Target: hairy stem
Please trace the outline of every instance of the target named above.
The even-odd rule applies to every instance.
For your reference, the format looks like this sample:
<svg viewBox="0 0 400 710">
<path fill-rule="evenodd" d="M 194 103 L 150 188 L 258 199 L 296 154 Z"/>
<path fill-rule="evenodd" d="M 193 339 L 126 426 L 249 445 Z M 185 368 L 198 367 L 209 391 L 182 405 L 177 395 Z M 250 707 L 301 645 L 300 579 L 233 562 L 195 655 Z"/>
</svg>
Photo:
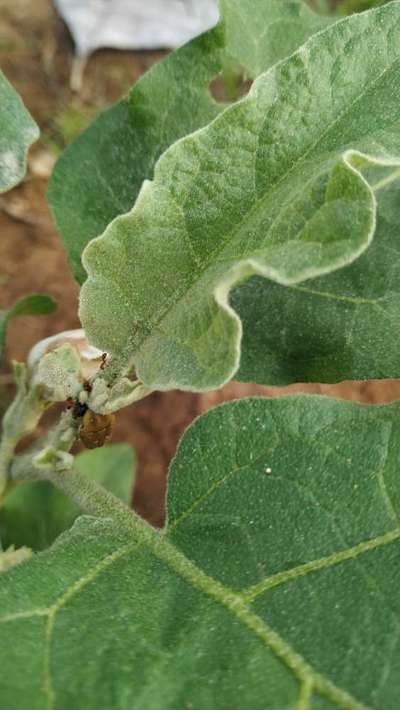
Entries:
<svg viewBox="0 0 400 710">
<path fill-rule="evenodd" d="M 14 363 L 14 377 L 16 384 L 16 396 L 6 411 L 2 420 L 2 428 L 0 444 L 0 504 L 8 492 L 10 484 L 10 470 L 18 442 L 25 436 L 33 432 L 48 404 L 41 396 L 40 387 L 29 387 L 26 368 L 23 363 Z"/>
<path fill-rule="evenodd" d="M 8 488 L 8 475 L 9 467 L 13 458 L 17 440 L 9 438 L 3 437 L 0 443 L 0 505 L 4 498 L 6 497 Z"/>
<path fill-rule="evenodd" d="M 11 468 L 11 475 L 14 482 L 21 482 L 27 480 L 45 480 L 51 482 L 74 501 L 83 511 L 96 517 L 112 519 L 119 527 L 134 535 L 134 537 L 144 542 L 148 539 L 148 533 L 152 537 L 155 532 L 146 522 L 102 486 L 74 468 L 63 470 L 58 470 L 54 468 L 39 468 L 34 466 L 28 457 L 21 456 L 16 458 Z"/>
</svg>

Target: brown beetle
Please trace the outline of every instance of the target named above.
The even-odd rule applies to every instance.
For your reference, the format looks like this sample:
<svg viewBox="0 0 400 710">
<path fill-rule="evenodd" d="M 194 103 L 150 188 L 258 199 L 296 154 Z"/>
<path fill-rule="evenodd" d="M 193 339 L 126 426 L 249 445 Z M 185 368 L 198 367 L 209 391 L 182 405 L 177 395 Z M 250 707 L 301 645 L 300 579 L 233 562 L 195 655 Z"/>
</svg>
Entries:
<svg viewBox="0 0 400 710">
<path fill-rule="evenodd" d="M 98 414 L 89 409 L 87 409 L 83 415 L 82 421 L 79 430 L 80 439 L 87 449 L 92 449 L 103 446 L 112 437 L 112 431 L 115 420 L 115 416 L 112 414 Z"/>
</svg>

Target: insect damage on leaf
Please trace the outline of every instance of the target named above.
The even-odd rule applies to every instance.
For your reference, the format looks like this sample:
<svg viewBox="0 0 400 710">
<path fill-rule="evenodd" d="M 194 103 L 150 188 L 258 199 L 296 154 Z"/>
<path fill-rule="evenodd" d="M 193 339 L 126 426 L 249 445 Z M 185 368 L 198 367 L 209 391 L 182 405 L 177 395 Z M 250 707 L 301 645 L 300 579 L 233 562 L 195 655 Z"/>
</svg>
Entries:
<svg viewBox="0 0 400 710">
<path fill-rule="evenodd" d="M 114 218 L 132 208 L 144 180 L 152 177 L 155 164 L 162 153 L 180 138 L 208 124 L 224 108 L 211 97 L 209 84 L 232 61 L 243 69 L 244 74 L 253 79 L 278 61 L 288 56 L 310 36 L 333 22 L 334 18 L 317 15 L 305 4 L 296 0 L 220 0 L 221 21 L 218 27 L 202 35 L 157 63 L 131 88 L 129 95 L 99 116 L 87 130 L 64 151 L 53 173 L 49 187 L 49 201 L 67 253 L 72 272 L 80 284 L 87 278 L 81 262 L 82 251 L 89 241 L 100 234 Z M 96 208 L 88 210 L 88 202 Z"/>
<path fill-rule="evenodd" d="M 145 182 L 132 212 L 113 220 L 102 236 L 89 242 L 82 259 L 89 276 L 81 291 L 80 316 L 91 341 L 127 364 L 133 362 L 139 377 L 149 388 L 203 390 L 219 387 L 235 375 L 240 361 L 242 325 L 229 300 L 230 290 L 255 273 L 287 288 L 332 272 L 353 262 L 370 246 L 376 226 L 376 198 L 362 171 L 370 164 L 398 165 L 400 160 L 400 82 L 398 68 L 400 40 L 399 4 L 395 2 L 375 11 L 348 18 L 311 37 L 302 48 L 258 78 L 247 97 L 224 111 L 211 124 L 173 144 L 157 162 L 153 182 Z"/>
<path fill-rule="evenodd" d="M 333 293 L 302 283 L 312 277 L 327 278 L 334 290 L 336 270 L 354 268 L 352 281 L 361 283 L 369 274 L 395 289 L 395 273 L 378 262 L 383 246 L 386 260 L 398 262 L 397 235 L 376 245 L 360 271 L 355 266 L 370 247 L 375 228 L 377 194 L 400 176 L 400 2 L 338 23 L 257 79 L 247 97 L 225 110 L 199 111 L 198 124 L 190 112 L 209 88 L 203 74 L 200 94 L 196 61 L 187 83 L 188 110 L 190 131 L 178 125 L 159 136 L 159 124 L 174 125 L 174 103 L 148 107 L 164 72 L 152 74 L 154 93 L 135 94 L 138 124 L 149 126 L 149 160 L 136 165 L 136 154 L 124 143 L 125 161 L 135 165 L 135 185 L 126 179 L 125 169 L 114 171 L 126 191 L 122 200 L 115 182 L 81 158 L 88 176 L 94 174 L 114 203 L 97 212 L 73 254 L 80 266 L 81 246 L 95 225 L 136 195 L 138 184 L 168 145 L 131 212 L 117 218 L 84 251 L 89 278 L 82 292 L 81 312 L 89 337 L 103 349 L 93 352 L 82 332 L 61 334 L 34 347 L 30 382 L 17 365 L 24 408 L 31 414 L 29 387 L 35 382 L 48 389 L 50 401 L 67 401 L 73 413 L 65 416 L 72 441 L 78 427 L 81 441 L 92 450 L 75 457 L 50 445 L 54 430 L 36 440 L 31 450 L 8 460 L 10 446 L 6 440 L 6 474 L 15 482 L 28 475 L 45 477 L 40 490 L 15 486 L 0 512 L 0 535 L 7 547 L 17 526 L 27 537 L 19 543 L 35 550 L 52 546 L 3 574 L 0 586 L 0 707 L 21 710 L 90 707 L 170 710 L 174 708 L 282 709 L 397 710 L 400 694 L 398 651 L 400 512 L 398 465 L 400 457 L 400 405 L 370 407 L 312 396 L 243 399 L 215 409 L 196 420 L 183 436 L 169 471 L 166 526 L 160 534 L 130 510 L 132 451 L 120 452 L 125 474 L 120 483 L 117 447 L 101 448 L 111 435 L 115 411 L 159 388 L 206 389 L 220 385 L 237 371 L 242 344 L 242 326 L 231 289 L 253 276 L 300 297 L 333 299 Z M 257 13 L 247 43 L 241 8 L 252 9 L 251 0 L 221 0 L 226 35 L 236 34 L 235 46 L 257 74 L 267 44 L 277 59 L 270 27 L 275 27 L 276 46 L 285 38 L 283 17 L 264 28 Z M 345 339 L 350 351 L 364 299 L 342 285 L 339 296 L 352 324 Z M 267 298 L 260 329 L 269 333 L 272 310 L 286 348 L 290 300 L 278 308 Z M 379 314 L 383 336 L 397 324 L 395 297 L 390 311 L 382 308 L 379 291 L 365 299 Z M 393 192 L 380 211 L 397 230 L 399 201 Z M 297 339 L 310 346 L 305 325 L 310 311 L 291 314 L 298 323 Z M 5 420 L 9 434 L 26 410 L 11 408 Z M 321 317 L 319 323 L 334 339 L 339 326 Z M 298 17 L 299 3 L 282 0 L 279 6 Z M 207 36 L 188 48 L 201 54 L 211 37 Z M 69 508 L 59 489 L 77 503 Z M 160 84 L 167 93 L 178 79 Z M 173 74 L 180 58 L 167 64 Z M 277 4 L 262 3 L 267 14 Z M 133 362 L 139 379 L 131 380 Z"/>
</svg>

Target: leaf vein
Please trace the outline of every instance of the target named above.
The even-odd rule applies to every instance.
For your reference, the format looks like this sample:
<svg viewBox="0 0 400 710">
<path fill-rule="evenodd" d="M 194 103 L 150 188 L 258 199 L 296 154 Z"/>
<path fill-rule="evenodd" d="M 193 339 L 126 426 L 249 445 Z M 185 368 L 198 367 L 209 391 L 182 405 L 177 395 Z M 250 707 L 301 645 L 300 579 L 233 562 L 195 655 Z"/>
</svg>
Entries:
<svg viewBox="0 0 400 710">
<path fill-rule="evenodd" d="M 376 305 L 380 301 L 386 300 L 386 296 L 379 297 L 375 298 L 367 298 L 346 296 L 317 290 L 306 287 L 294 285 L 291 285 L 289 288 L 293 290 L 302 292 L 307 294 L 316 296 L 322 298 L 334 300 L 339 302 L 343 302 L 352 304 L 357 305 Z"/>
<path fill-rule="evenodd" d="M 240 465 L 230 471 L 224 476 L 213 483 L 204 494 L 200 496 L 193 502 L 191 506 L 184 511 L 172 524 L 168 524 L 168 533 L 169 533 L 176 529 L 180 524 L 184 520 L 193 513 L 196 508 L 211 497 L 214 492 L 232 478 L 236 474 L 240 471 L 253 466 L 264 459 L 267 454 L 271 454 L 271 448 L 269 447 L 256 458 L 258 459 L 250 460 L 245 464 L 241 466 Z"/>
<path fill-rule="evenodd" d="M 336 685 L 321 674 L 317 673 L 311 665 L 260 617 L 251 610 L 242 596 L 233 592 L 222 585 L 215 579 L 210 577 L 163 537 L 155 538 L 156 542 L 149 537 L 145 542 L 156 556 L 194 588 L 210 597 L 223 606 L 229 611 L 270 649 L 286 666 L 302 684 L 313 685 L 319 692 L 345 710 L 366 710 L 366 706 L 358 701 L 346 691 Z"/>
<path fill-rule="evenodd" d="M 298 704 L 298 710 L 309 710 L 312 696 L 313 687 L 313 683 L 311 679 L 309 679 L 303 683 L 301 687 L 300 692 Z"/>
<path fill-rule="evenodd" d="M 47 616 L 51 610 L 48 608 L 37 609 L 29 610 L 25 612 L 18 612 L 6 615 L 0 618 L 0 623 L 8 623 L 15 620 L 24 619 L 30 618 L 36 616 Z"/>
<path fill-rule="evenodd" d="M 51 653 L 53 641 L 55 619 L 58 612 L 77 594 L 103 571 L 111 565 L 133 550 L 138 547 L 139 543 L 135 541 L 119 548 L 101 560 L 84 575 L 71 585 L 48 610 L 48 620 L 46 629 L 45 644 L 43 679 L 43 689 L 47 698 L 48 706 L 48 710 L 54 710 L 55 706 L 55 693 L 52 680 L 51 661 Z"/>
<path fill-rule="evenodd" d="M 361 555 L 366 553 L 379 547 L 397 541 L 400 537 L 400 527 L 376 537 L 362 542 L 352 547 L 338 551 L 325 557 L 315 560 L 306 563 L 278 573 L 271 576 L 259 583 L 248 588 L 241 593 L 247 603 L 251 603 L 258 597 L 272 588 L 306 575 L 310 573 L 326 569 L 349 560 L 355 559 Z"/>
<path fill-rule="evenodd" d="M 373 81 L 369 82 L 354 99 L 320 134 L 312 144 L 307 146 L 303 153 L 296 158 L 291 165 L 279 178 L 273 185 L 266 189 L 263 193 L 237 222 L 233 228 L 223 238 L 215 250 L 211 251 L 208 258 L 204 263 L 202 269 L 198 269 L 196 277 L 190 284 L 186 283 L 179 285 L 163 305 L 153 317 L 148 319 L 148 329 L 157 329 L 171 310 L 177 307 L 177 302 L 187 294 L 201 279 L 203 275 L 218 256 L 222 254 L 227 244 L 233 240 L 242 228 L 244 223 L 255 215 L 261 207 L 270 201 L 286 179 L 302 165 L 336 125 L 341 122 L 365 96 L 389 71 L 394 69 L 400 58 L 397 58 L 386 66 Z M 226 113 L 237 107 L 231 107 L 219 115 L 207 126 L 186 137 L 179 140 L 171 146 L 161 158 L 158 167 L 171 150 L 176 150 L 177 145 L 183 146 L 189 141 L 192 147 L 196 146 L 193 136 L 197 137 L 208 131 L 210 126 L 217 124 L 219 120 L 225 120 Z M 258 89 L 260 81 L 265 81 L 269 74 L 273 75 L 276 70 L 274 67 L 258 77 L 246 98 L 241 100 L 241 104 L 252 100 Z M 147 332 L 138 337 L 134 350 L 139 351 L 147 337 Z M 373 198 L 373 192 L 371 186 L 362 176 L 361 172 L 349 164 L 350 168 L 367 184 Z M 304 57 L 304 47 L 296 51 L 291 57 L 299 56 Z M 336 147 L 335 154 L 343 158 L 343 148 Z M 89 279 L 95 280 L 88 263 L 86 267 L 89 272 Z M 157 164 L 156 167 L 155 178 L 151 184 L 157 184 Z M 135 206 L 128 216 L 135 217 Z M 199 164 L 194 171 L 198 172 Z M 103 236 L 108 232 L 108 227 Z M 267 115 L 265 121 L 269 120 Z M 125 346 L 129 348 L 129 343 Z"/>
</svg>

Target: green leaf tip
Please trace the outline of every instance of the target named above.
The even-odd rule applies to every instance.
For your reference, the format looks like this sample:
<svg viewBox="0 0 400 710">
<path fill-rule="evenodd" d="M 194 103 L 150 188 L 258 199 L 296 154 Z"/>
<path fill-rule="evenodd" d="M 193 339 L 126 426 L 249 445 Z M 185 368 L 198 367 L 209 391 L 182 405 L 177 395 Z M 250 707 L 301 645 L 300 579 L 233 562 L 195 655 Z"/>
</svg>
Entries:
<svg viewBox="0 0 400 710">
<path fill-rule="evenodd" d="M 157 162 L 153 182 L 145 181 L 133 211 L 114 220 L 102 236 L 89 243 L 82 258 L 89 277 L 82 289 L 80 312 L 84 329 L 93 344 L 126 362 L 133 362 L 139 378 L 150 388 L 206 390 L 223 385 L 238 370 L 241 340 L 241 322 L 229 303 L 230 288 L 255 273 L 287 286 L 331 272 L 354 261 L 369 246 L 375 229 L 376 203 L 373 192 L 362 172 L 368 164 L 399 165 L 400 139 L 395 127 L 400 115 L 400 81 L 397 66 L 400 56 L 400 5 L 396 1 L 386 7 L 341 21 L 314 36 L 288 59 L 277 64 L 257 79 L 247 97 L 222 112 L 211 124 L 173 144 Z M 329 91 L 324 81 L 331 76 Z M 351 42 L 351 55 L 345 51 Z"/>
<path fill-rule="evenodd" d="M 15 302 L 8 312 L 12 318 L 21 315 L 46 315 L 55 311 L 57 307 L 56 301 L 50 295 L 37 293 L 28 295 L 21 298 Z"/>
</svg>

